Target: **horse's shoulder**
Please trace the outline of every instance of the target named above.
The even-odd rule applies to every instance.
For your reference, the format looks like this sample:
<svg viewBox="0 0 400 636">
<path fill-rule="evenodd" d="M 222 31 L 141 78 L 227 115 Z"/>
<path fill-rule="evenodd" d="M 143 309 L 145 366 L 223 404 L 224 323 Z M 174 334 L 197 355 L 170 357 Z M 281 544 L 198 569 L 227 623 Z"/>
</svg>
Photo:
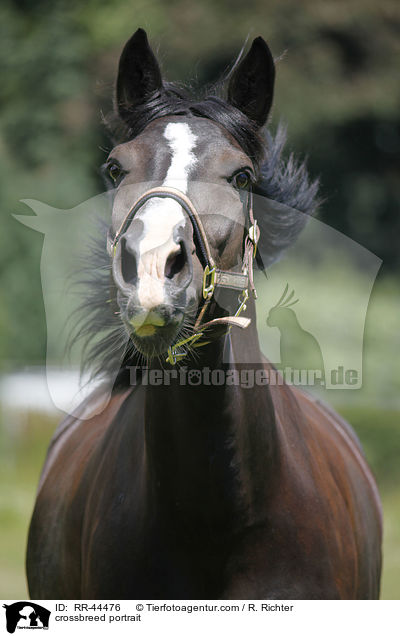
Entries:
<svg viewBox="0 0 400 636">
<path fill-rule="evenodd" d="M 323 429 L 337 432 L 342 439 L 351 447 L 364 457 L 363 449 L 360 441 L 352 426 L 332 408 L 322 400 L 305 391 L 296 388 L 292 388 L 301 409 L 306 415 L 314 421 L 318 421 L 319 425 L 323 427 Z"/>
<path fill-rule="evenodd" d="M 62 420 L 56 429 L 51 439 L 39 483 L 39 491 L 50 473 L 55 473 L 58 469 L 66 471 L 66 462 L 77 471 L 94 449 L 109 427 L 128 395 L 132 392 L 132 388 L 110 395 L 103 388 L 99 387 L 89 395 L 73 413 Z"/>
<path fill-rule="evenodd" d="M 299 388 L 284 383 L 271 386 L 270 391 L 273 402 L 278 433 L 285 457 L 297 474 L 302 477 L 309 472 L 322 479 L 325 487 L 333 492 L 338 488 L 344 493 L 348 492 L 347 482 L 351 479 L 355 493 L 366 500 L 372 498 L 377 512 L 377 519 L 381 518 L 381 509 L 379 495 L 374 477 L 367 463 L 360 441 L 349 423 L 320 399 Z M 266 360 L 268 369 L 275 368 Z M 298 482 L 304 485 L 304 478 Z"/>
<path fill-rule="evenodd" d="M 285 383 L 279 371 L 277 371 L 273 364 L 264 357 L 264 364 L 269 373 L 274 372 L 273 378 L 280 376 L 282 382 L 275 382 L 270 387 L 271 396 L 273 401 L 275 410 L 279 416 L 285 419 L 293 415 L 293 419 L 297 421 L 306 420 L 312 428 L 319 428 L 323 430 L 337 431 L 351 446 L 355 446 L 360 453 L 363 454 L 362 446 L 358 437 L 350 424 L 328 405 L 320 399 L 314 396 L 302 389 Z"/>
</svg>

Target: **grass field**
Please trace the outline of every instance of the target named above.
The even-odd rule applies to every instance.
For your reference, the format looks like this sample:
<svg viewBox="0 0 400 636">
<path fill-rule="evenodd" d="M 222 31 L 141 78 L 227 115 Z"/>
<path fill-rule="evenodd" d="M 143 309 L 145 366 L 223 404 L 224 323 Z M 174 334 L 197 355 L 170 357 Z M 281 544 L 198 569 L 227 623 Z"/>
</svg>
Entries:
<svg viewBox="0 0 400 636">
<path fill-rule="evenodd" d="M 13 440 L 2 431 L 0 465 L 0 599 L 22 599 L 27 597 L 24 569 L 24 558 L 27 530 L 35 494 L 36 485 L 48 442 L 55 425 L 55 420 L 32 417 L 24 423 L 22 433 Z M 384 537 L 384 567 L 381 598 L 386 599 L 400 599 L 400 490 L 398 486 L 400 482 L 400 454 L 399 413 L 395 411 L 386 411 L 346 407 L 340 411 L 353 424 L 362 441 L 368 458 L 376 475 L 383 502 L 385 526 Z"/>
</svg>

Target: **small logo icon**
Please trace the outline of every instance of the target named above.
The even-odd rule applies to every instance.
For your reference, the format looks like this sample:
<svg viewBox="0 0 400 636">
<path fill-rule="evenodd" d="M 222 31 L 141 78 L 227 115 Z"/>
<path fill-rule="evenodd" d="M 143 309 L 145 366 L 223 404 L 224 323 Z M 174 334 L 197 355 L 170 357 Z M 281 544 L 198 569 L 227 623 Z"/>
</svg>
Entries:
<svg viewBox="0 0 400 636">
<path fill-rule="evenodd" d="M 16 629 L 48 629 L 49 621 L 51 612 L 47 609 L 35 603 L 28 601 L 20 601 L 9 605 L 4 604 L 3 606 L 6 611 L 6 623 L 7 631 L 12 634 L 14 633 Z"/>
<path fill-rule="evenodd" d="M 286 284 L 284 291 L 278 302 L 270 309 L 266 322 L 269 327 L 277 327 L 280 332 L 280 352 L 281 362 L 275 365 L 282 369 L 287 368 L 318 372 L 319 378 L 318 382 L 324 382 L 324 378 L 325 374 L 323 357 L 320 346 L 316 338 L 302 327 L 295 312 L 292 307 L 300 301 L 294 297 L 295 291 L 294 290 L 289 293 L 289 284 Z"/>
</svg>

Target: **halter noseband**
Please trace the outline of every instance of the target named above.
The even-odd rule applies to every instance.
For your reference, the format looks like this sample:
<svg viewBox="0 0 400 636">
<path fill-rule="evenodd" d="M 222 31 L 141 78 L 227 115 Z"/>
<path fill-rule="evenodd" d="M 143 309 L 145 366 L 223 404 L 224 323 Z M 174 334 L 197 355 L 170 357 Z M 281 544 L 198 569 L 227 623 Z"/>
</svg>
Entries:
<svg viewBox="0 0 400 636">
<path fill-rule="evenodd" d="M 246 309 L 246 302 L 249 296 L 249 286 L 255 298 L 257 297 L 253 276 L 253 261 L 256 251 L 260 233 L 258 226 L 253 214 L 252 197 L 252 190 L 249 191 L 247 210 L 249 221 L 249 229 L 245 239 L 242 272 L 227 271 L 218 269 L 212 256 L 207 237 L 201 220 L 196 208 L 188 196 L 178 189 L 166 186 L 150 188 L 138 198 L 123 220 L 113 239 L 108 233 L 107 240 L 107 250 L 110 256 L 114 258 L 117 245 L 122 235 L 126 232 L 136 213 L 150 198 L 170 198 L 180 204 L 187 214 L 192 224 L 196 240 L 200 250 L 203 267 L 203 282 L 202 293 L 205 301 L 194 326 L 195 332 L 192 336 L 178 342 L 174 346 L 169 348 L 167 361 L 173 364 L 185 356 L 186 352 L 177 352 L 178 348 L 189 343 L 196 347 L 204 346 L 210 342 L 196 342 L 204 335 L 204 331 L 210 327 L 222 325 L 235 326 L 245 328 L 251 323 L 250 319 L 239 317 L 240 313 Z M 216 287 L 231 289 L 241 292 L 238 298 L 239 306 L 234 316 L 228 316 L 214 319 L 208 322 L 201 324 L 202 319 L 214 293 Z"/>
</svg>

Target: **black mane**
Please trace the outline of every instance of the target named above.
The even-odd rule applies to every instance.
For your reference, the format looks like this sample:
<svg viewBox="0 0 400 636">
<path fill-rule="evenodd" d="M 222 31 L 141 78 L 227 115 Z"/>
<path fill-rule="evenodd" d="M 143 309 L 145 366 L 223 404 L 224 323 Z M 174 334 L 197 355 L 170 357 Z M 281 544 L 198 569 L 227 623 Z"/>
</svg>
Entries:
<svg viewBox="0 0 400 636">
<path fill-rule="evenodd" d="M 242 112 L 227 103 L 221 96 L 211 95 L 199 100 L 189 94 L 187 90 L 173 83 L 164 83 L 164 91 L 158 91 L 144 103 L 132 109 L 124 121 L 118 114 L 116 107 L 113 113 L 109 115 L 105 122 L 111 134 L 114 143 L 124 143 L 134 138 L 144 130 L 148 124 L 157 119 L 168 116 L 193 116 L 206 118 L 223 126 L 236 140 L 250 158 L 254 161 L 256 168 L 260 168 L 264 154 L 264 141 L 255 123 L 251 122 Z"/>
<path fill-rule="evenodd" d="M 317 195 L 318 183 L 309 179 L 305 164 L 296 160 L 292 154 L 285 158 L 286 129 L 280 125 L 275 135 L 268 131 L 260 131 L 245 115 L 215 94 L 198 101 L 190 97 L 186 90 L 173 84 L 166 84 L 164 92 L 158 92 L 144 104 L 135 108 L 127 121 L 123 120 L 115 112 L 105 121 L 115 144 L 124 143 L 134 138 L 144 130 L 149 123 L 161 117 L 169 116 L 204 117 L 223 126 L 236 140 L 255 164 L 258 176 L 254 191 L 256 196 L 254 209 L 261 231 L 260 247 L 257 263 L 262 270 L 278 259 L 283 251 L 294 242 L 307 221 L 307 217 L 315 213 L 318 203 Z M 85 283 L 88 291 L 81 312 L 82 317 L 74 341 L 82 338 L 85 344 L 83 368 L 91 368 L 93 376 L 112 373 L 122 363 L 122 367 L 138 364 L 138 356 L 131 341 L 126 342 L 123 325 L 115 311 L 116 307 L 113 300 L 109 257 L 105 249 L 107 227 L 102 227 L 92 249 Z M 270 210 L 268 199 L 284 205 L 279 208 Z"/>
<path fill-rule="evenodd" d="M 255 214 L 261 230 L 260 245 L 257 263 L 260 269 L 264 269 L 280 258 L 283 252 L 294 243 L 307 222 L 308 218 L 316 213 L 320 200 L 318 196 L 319 183 L 318 179 L 310 181 L 305 162 L 297 159 L 292 153 L 285 157 L 286 128 L 280 123 L 274 136 L 266 129 L 265 140 L 267 151 L 266 158 L 261 168 L 260 177 L 254 189 L 255 195 Z M 269 204 L 268 200 L 284 205 L 274 207 Z"/>
</svg>

